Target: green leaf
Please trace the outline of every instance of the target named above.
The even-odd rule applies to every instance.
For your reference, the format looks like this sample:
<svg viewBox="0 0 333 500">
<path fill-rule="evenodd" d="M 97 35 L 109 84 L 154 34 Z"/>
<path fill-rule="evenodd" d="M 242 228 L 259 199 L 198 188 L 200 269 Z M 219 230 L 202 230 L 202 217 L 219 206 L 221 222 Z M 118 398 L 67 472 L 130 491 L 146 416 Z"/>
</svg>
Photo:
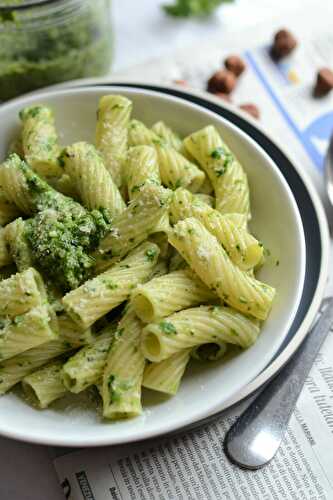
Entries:
<svg viewBox="0 0 333 500">
<path fill-rule="evenodd" d="M 172 4 L 163 6 L 164 11 L 169 15 L 176 17 L 187 17 L 196 16 L 201 17 L 208 16 L 213 13 L 214 10 L 223 3 L 230 2 L 234 0 L 177 0 Z"/>
</svg>

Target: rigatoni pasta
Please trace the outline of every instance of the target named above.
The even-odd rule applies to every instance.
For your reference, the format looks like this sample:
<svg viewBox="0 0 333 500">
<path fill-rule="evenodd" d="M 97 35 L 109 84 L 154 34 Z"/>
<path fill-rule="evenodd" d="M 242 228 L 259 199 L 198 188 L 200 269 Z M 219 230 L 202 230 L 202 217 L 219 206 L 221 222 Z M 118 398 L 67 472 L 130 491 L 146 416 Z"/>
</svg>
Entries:
<svg viewBox="0 0 333 500">
<path fill-rule="evenodd" d="M 248 270 L 256 266 L 263 259 L 263 245 L 259 242 L 247 231 L 246 226 L 242 224 L 242 214 L 230 214 L 222 215 L 219 211 L 212 208 L 193 195 L 188 191 L 181 188 L 175 191 L 169 210 L 170 220 L 174 223 L 189 217 L 193 217 L 199 220 L 211 234 L 215 236 L 221 244 L 233 262 L 237 264 L 241 269 Z"/>
<path fill-rule="evenodd" d="M 23 390 L 27 398 L 35 405 L 42 409 L 46 408 L 54 401 L 62 397 L 67 393 L 67 389 L 64 385 L 62 379 L 62 374 L 63 360 L 57 360 L 49 363 L 31 374 L 24 377 L 22 383 Z"/>
<path fill-rule="evenodd" d="M 77 191 L 82 202 L 85 207 L 90 210 L 103 208 L 108 209 L 111 215 L 114 216 L 122 212 L 125 208 L 125 204 L 117 187 L 110 174 L 105 167 L 101 154 L 92 145 L 85 142 L 78 142 L 68 147 L 63 151 L 62 156 L 65 172 L 70 178 Z"/>
<path fill-rule="evenodd" d="M 74 321 L 84 328 L 91 326 L 94 322 L 126 300 L 135 286 L 147 280 L 151 273 L 157 261 L 159 254 L 159 248 L 153 243 L 145 242 L 136 249 L 131 252 L 127 257 L 112 267 L 107 271 L 88 281 L 85 284 L 65 295 L 62 301 L 66 311 Z"/>
<path fill-rule="evenodd" d="M 129 129 L 129 142 L 131 146 L 144 145 L 151 145 L 155 147 L 157 154 L 158 161 L 161 179 L 163 184 L 172 189 L 180 187 L 184 187 L 194 192 L 198 191 L 205 180 L 205 173 L 189 160 L 151 130 L 147 129 L 144 124 L 136 120 L 132 120 Z"/>
<path fill-rule="evenodd" d="M 129 199 L 131 200 L 137 197 L 139 193 L 146 184 L 151 184 L 160 185 L 161 181 L 156 151 L 152 146 L 141 145 L 130 148 L 127 156 L 125 172 L 125 179 L 127 186 Z"/>
<path fill-rule="evenodd" d="M 144 354 L 147 359 L 153 362 L 159 362 L 184 349 L 208 343 L 228 343 L 238 345 L 244 348 L 248 347 L 255 342 L 260 330 L 258 321 L 251 319 L 232 308 L 220 306 L 203 306 L 182 310 L 158 322 L 149 324 L 144 328 L 142 338 L 142 349 Z"/>
<path fill-rule="evenodd" d="M 157 121 L 152 127 L 152 131 L 158 136 L 167 144 L 176 150 L 180 152 L 181 152 L 183 145 L 181 138 L 169 127 L 162 121 Z"/>
<path fill-rule="evenodd" d="M 145 240 L 154 232 L 167 231 L 169 227 L 168 214 L 168 207 L 170 199 L 170 192 L 163 187 L 152 185 L 146 185 L 142 189 L 137 197 L 131 201 L 123 213 L 113 219 L 111 232 L 102 240 L 95 254 L 96 262 L 100 272 L 105 267 L 110 266 L 114 261 L 122 257 L 132 249 Z"/>
<path fill-rule="evenodd" d="M 3 360 L 13 357 L 25 351 L 57 338 L 57 334 L 51 329 L 49 311 L 46 306 L 39 306 L 21 315 L 17 315 L 12 319 L 2 319 L 0 322 L 0 359 Z"/>
<path fill-rule="evenodd" d="M 176 394 L 178 390 L 187 365 L 190 359 L 192 348 L 187 349 L 182 349 L 161 362 L 155 363 L 149 363 L 146 367 L 144 373 L 142 385 L 149 389 L 165 393 L 172 396 Z"/>
<path fill-rule="evenodd" d="M 24 271 L 33 265 L 32 257 L 30 249 L 28 243 L 25 238 L 26 222 L 20 217 L 15 220 L 9 224 L 2 230 L 7 249 L 9 255 L 11 260 L 15 262 L 17 268 L 20 272 Z"/>
<path fill-rule="evenodd" d="M 129 303 L 126 310 L 118 326 L 115 337 L 108 355 L 103 377 L 102 395 L 103 403 L 103 416 L 108 419 L 114 419 L 130 417 L 139 415 L 142 411 L 141 394 L 141 388 L 143 375 L 145 364 L 145 359 L 141 349 L 141 336 L 142 324 L 135 314 L 131 305 Z"/>
<path fill-rule="evenodd" d="M 272 306 L 276 289 L 256 279 L 257 269 L 264 264 L 264 247 L 250 232 L 248 225 L 250 214 L 250 196 L 246 173 L 215 128 L 209 125 L 183 139 L 162 120 L 149 127 L 137 119 L 131 119 L 132 103 L 126 97 L 111 94 L 101 97 L 98 107 L 95 146 L 78 136 L 73 143 L 60 146 L 52 110 L 43 104 L 26 108 L 21 113 L 22 127 L 17 136 L 19 141 L 0 165 L 0 226 L 0 273 L 0 395 L 5 393 L 21 381 L 26 400 L 43 409 L 66 394 L 66 400 L 92 387 L 97 388 L 106 421 L 134 417 L 142 413 L 142 387 L 173 397 L 178 392 L 186 367 L 192 363 L 218 363 L 253 345 Z"/>
<path fill-rule="evenodd" d="M 30 268 L 21 273 L 17 273 L 9 278 L 4 280 L 0 281 L 0 316 L 5 316 L 10 318 L 14 318 L 18 315 L 21 315 L 36 307 L 43 305 L 46 300 L 46 292 L 42 277 L 34 268 Z"/>
<path fill-rule="evenodd" d="M 234 155 L 223 141 L 215 128 L 210 125 L 201 130 L 194 133 L 184 139 L 184 145 L 189 152 L 198 162 L 208 175 L 213 185 L 216 197 L 216 209 L 223 213 L 242 213 L 250 217 L 250 209 L 249 190 L 247 177 L 242 167 Z"/>
<path fill-rule="evenodd" d="M 107 169 L 118 187 L 121 186 L 123 179 L 123 168 L 127 153 L 128 133 L 128 126 L 133 103 L 126 98 L 121 96 L 111 95 L 102 97 L 99 102 L 97 123 L 96 130 L 96 146 L 101 153 Z"/>
<path fill-rule="evenodd" d="M 107 356 L 114 338 L 115 329 L 114 325 L 110 325 L 103 330 L 92 344 L 84 347 L 63 365 L 62 374 L 62 381 L 67 390 L 74 393 L 78 393 L 84 390 L 90 386 L 99 383 L 103 376 L 104 367 L 107 359 Z"/>
<path fill-rule="evenodd" d="M 65 353 L 67 353 L 73 350 L 73 346 L 65 340 L 61 338 L 42 344 L 39 346 L 26 351 L 2 362 L 0 366 L 0 394 L 4 394 L 23 379 L 27 375 L 32 373 L 53 359 Z"/>
<path fill-rule="evenodd" d="M 34 105 L 23 109 L 20 113 L 20 117 L 22 122 L 22 146 L 23 154 L 30 167 L 40 175 L 44 177 L 51 177 L 61 175 L 61 168 L 58 161 L 59 151 L 60 151 L 53 113 L 49 107 L 42 105 Z"/>
<path fill-rule="evenodd" d="M 138 285 L 131 295 L 131 300 L 136 313 L 142 321 L 149 323 L 165 317 L 179 310 L 184 309 L 199 304 L 217 300 L 217 295 L 213 292 L 188 268 L 183 270 L 175 271 L 153 279 L 142 285 Z"/>
<path fill-rule="evenodd" d="M 275 289 L 255 279 L 232 263 L 226 252 L 215 237 L 195 218 L 189 218 L 177 223 L 174 228 L 169 234 L 169 241 L 174 246 L 207 286 L 217 294 L 221 300 L 241 311 L 263 320 L 265 320 L 271 308 L 275 293 Z"/>
</svg>

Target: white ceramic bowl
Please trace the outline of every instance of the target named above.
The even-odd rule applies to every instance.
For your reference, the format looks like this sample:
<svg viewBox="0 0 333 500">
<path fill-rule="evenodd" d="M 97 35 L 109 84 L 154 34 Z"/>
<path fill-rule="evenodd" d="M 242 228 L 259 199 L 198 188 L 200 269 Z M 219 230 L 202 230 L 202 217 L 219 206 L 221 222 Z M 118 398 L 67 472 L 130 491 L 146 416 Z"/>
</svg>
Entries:
<svg viewBox="0 0 333 500">
<path fill-rule="evenodd" d="M 144 412 L 141 417 L 112 423 L 103 421 L 84 397 L 67 397 L 53 405 L 48 410 L 39 411 L 29 406 L 13 392 L 0 398 L 0 434 L 19 439 L 32 442 L 68 446 L 93 446 L 124 443 L 164 434 L 212 414 L 224 407 L 224 403 L 259 374 L 272 358 L 285 338 L 295 315 L 300 299 L 304 281 L 305 265 L 305 247 L 303 229 L 298 209 L 288 185 L 271 159 L 254 141 L 226 120 L 210 112 L 177 98 L 149 91 L 123 87 L 114 87 L 111 93 L 120 93 L 133 101 L 135 117 L 150 125 L 162 119 L 183 136 L 209 124 L 215 125 L 243 165 L 248 175 L 251 193 L 253 219 L 251 223 L 252 230 L 271 251 L 271 256 L 258 277 L 277 288 L 277 295 L 270 315 L 257 342 L 253 346 L 225 364 L 215 363 L 194 368 L 186 373 L 179 392 L 175 397 L 168 399 L 150 391 L 144 392 Z M 100 97 L 111 92 L 108 87 L 93 87 L 81 89 L 57 90 L 35 94 L 12 101 L 0 108 L 0 160 L 5 158 L 8 145 L 19 125 L 18 112 L 24 106 L 39 103 L 47 104 L 54 109 L 57 126 L 63 144 L 79 140 L 93 141 L 97 105 Z"/>
</svg>

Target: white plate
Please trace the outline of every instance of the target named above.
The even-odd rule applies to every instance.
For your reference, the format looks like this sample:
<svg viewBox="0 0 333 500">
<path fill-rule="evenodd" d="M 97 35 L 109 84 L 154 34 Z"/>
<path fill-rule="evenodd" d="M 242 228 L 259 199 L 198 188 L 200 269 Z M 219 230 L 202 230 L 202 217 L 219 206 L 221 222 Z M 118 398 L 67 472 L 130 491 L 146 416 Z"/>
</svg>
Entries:
<svg viewBox="0 0 333 500">
<path fill-rule="evenodd" d="M 113 92 L 121 93 L 134 101 L 134 116 L 144 121 L 149 125 L 162 118 L 182 134 L 186 134 L 211 123 L 216 126 L 244 165 L 249 177 L 252 197 L 253 231 L 271 250 L 273 256 L 260 274 L 260 278 L 277 288 L 278 294 L 271 314 L 256 344 L 236 358 L 225 364 L 213 364 L 188 372 L 177 396 L 168 400 L 161 398 L 144 398 L 146 403 L 144 414 L 139 418 L 114 423 L 102 422 L 92 409 L 85 406 L 85 402 L 77 404 L 74 399 L 57 403 L 48 410 L 38 411 L 28 406 L 13 393 L 0 399 L 0 433 L 9 436 L 28 441 L 69 446 L 93 446 L 119 443 L 143 439 L 171 431 L 205 417 L 222 408 L 226 401 L 230 400 L 268 364 L 286 337 L 295 315 L 302 292 L 305 269 L 305 244 L 302 224 L 298 209 L 287 183 L 271 159 L 255 142 L 226 120 L 200 107 L 176 98 L 148 91 L 122 88 L 115 88 Z M 58 128 L 65 143 L 77 140 L 93 140 L 97 103 L 100 96 L 109 92 L 108 88 L 100 87 L 46 92 L 40 96 L 36 94 L 16 100 L 0 108 L 1 137 L 0 142 L 0 156 L 4 157 L 7 146 L 18 124 L 17 114 L 22 107 L 29 104 L 42 102 L 54 107 Z M 275 265 L 277 259 L 280 263 L 279 267 Z"/>
</svg>

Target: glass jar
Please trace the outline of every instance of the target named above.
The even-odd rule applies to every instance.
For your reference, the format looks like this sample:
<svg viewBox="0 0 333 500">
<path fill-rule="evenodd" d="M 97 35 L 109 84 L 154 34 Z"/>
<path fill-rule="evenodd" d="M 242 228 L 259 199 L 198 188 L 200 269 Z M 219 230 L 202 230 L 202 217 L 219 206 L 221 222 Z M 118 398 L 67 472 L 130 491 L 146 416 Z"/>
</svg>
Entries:
<svg viewBox="0 0 333 500">
<path fill-rule="evenodd" d="M 104 75 L 110 68 L 112 48 L 112 37 L 110 7 L 110 0 L 0 0 L 0 100 L 5 100 L 35 89 L 56 83 L 79 78 Z"/>
</svg>

